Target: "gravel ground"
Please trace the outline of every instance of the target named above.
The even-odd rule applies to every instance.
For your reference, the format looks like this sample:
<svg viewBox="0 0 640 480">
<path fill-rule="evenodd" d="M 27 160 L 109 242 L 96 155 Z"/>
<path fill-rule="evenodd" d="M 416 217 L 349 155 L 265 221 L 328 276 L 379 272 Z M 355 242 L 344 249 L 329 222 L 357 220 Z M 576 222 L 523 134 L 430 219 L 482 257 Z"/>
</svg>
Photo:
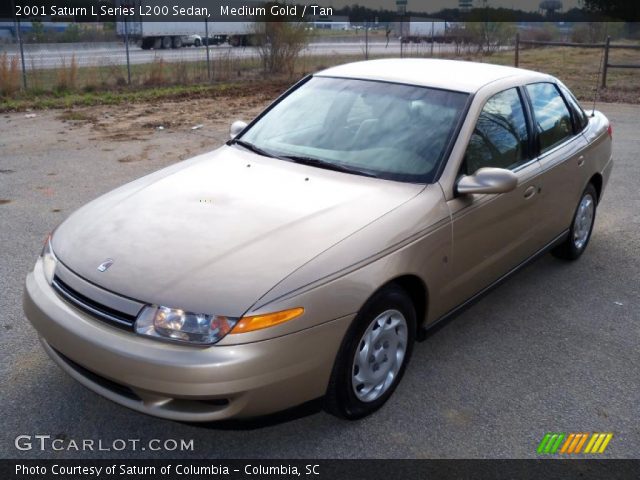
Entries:
<svg viewBox="0 0 640 480">
<path fill-rule="evenodd" d="M 108 446 L 116 439 L 140 439 L 143 446 L 151 439 L 194 439 L 193 452 L 172 452 L 171 457 L 215 458 L 239 457 L 398 458 L 534 457 L 537 445 L 545 432 L 614 432 L 606 457 L 637 457 L 640 450 L 640 360 L 638 355 L 640 339 L 640 198 L 637 187 L 640 176 L 638 124 L 640 120 L 640 106 L 600 105 L 613 122 L 616 165 L 598 215 L 590 248 L 578 263 L 567 264 L 545 255 L 418 345 L 405 377 L 391 401 L 378 414 L 358 422 L 341 421 L 318 410 L 317 405 L 248 424 L 186 425 L 152 418 L 118 406 L 85 389 L 63 373 L 45 355 L 21 308 L 22 285 L 27 271 L 32 267 L 46 234 L 77 207 L 112 188 L 178 160 L 216 147 L 226 139 L 229 121 L 254 114 L 267 99 L 230 105 L 220 98 L 216 101 L 113 108 L 105 107 L 69 112 L 37 112 L 35 119 L 16 113 L 0 117 L 0 309 L 0 399 L 4 423 L 0 436 L 0 458 L 56 457 L 151 457 L 165 454 L 140 450 L 83 452 L 40 450 L 18 451 L 14 446 L 15 436 L 43 434 L 67 440 L 100 439 Z"/>
</svg>

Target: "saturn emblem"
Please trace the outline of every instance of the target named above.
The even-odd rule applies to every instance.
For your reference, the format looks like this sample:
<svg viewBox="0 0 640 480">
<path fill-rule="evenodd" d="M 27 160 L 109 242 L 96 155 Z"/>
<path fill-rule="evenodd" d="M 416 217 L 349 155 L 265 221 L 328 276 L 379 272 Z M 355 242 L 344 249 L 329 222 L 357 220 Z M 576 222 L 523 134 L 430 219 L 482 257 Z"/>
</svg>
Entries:
<svg viewBox="0 0 640 480">
<path fill-rule="evenodd" d="M 108 258 L 98 266 L 97 270 L 100 272 L 104 272 L 110 268 L 114 262 L 114 260 L 110 258 Z"/>
</svg>

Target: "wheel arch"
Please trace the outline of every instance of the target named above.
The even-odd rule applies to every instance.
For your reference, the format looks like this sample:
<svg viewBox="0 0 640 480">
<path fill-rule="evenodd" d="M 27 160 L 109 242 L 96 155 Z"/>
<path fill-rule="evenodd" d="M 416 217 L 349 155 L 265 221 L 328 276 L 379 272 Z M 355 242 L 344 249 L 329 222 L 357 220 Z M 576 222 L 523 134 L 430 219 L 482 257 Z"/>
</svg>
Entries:
<svg viewBox="0 0 640 480">
<path fill-rule="evenodd" d="M 413 304 L 416 311 L 416 325 L 419 331 L 425 323 L 428 311 L 428 303 L 429 295 L 427 286 L 423 280 L 418 276 L 414 274 L 405 274 L 390 280 L 381 286 L 371 295 L 367 301 L 383 289 L 391 285 L 396 285 L 402 288 L 409 296 Z"/>
<path fill-rule="evenodd" d="M 594 188 L 596 189 L 597 197 L 599 197 L 595 200 L 599 201 L 601 197 L 603 185 L 603 178 L 601 174 L 600 173 L 596 173 L 590 178 L 589 183 L 593 184 Z"/>
</svg>

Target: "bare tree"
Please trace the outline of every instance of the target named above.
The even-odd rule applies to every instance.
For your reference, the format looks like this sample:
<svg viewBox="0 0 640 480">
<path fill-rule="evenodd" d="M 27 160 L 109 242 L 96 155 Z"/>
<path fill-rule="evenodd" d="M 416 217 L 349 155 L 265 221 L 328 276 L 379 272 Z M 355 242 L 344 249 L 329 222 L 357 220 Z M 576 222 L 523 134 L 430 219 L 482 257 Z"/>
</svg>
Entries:
<svg viewBox="0 0 640 480">
<path fill-rule="evenodd" d="M 295 65 L 301 51 L 308 45 L 309 38 L 309 34 L 303 22 L 284 22 L 257 22 L 255 28 L 255 34 L 258 50 L 262 63 L 265 72 L 274 73 L 287 73 L 292 76 L 295 70 Z"/>
<path fill-rule="evenodd" d="M 477 52 L 483 52 L 490 54 L 499 50 L 504 46 L 511 44 L 516 32 L 516 28 L 514 24 L 506 22 L 466 22 L 465 29 L 469 34 L 470 41 L 476 48 Z"/>
</svg>

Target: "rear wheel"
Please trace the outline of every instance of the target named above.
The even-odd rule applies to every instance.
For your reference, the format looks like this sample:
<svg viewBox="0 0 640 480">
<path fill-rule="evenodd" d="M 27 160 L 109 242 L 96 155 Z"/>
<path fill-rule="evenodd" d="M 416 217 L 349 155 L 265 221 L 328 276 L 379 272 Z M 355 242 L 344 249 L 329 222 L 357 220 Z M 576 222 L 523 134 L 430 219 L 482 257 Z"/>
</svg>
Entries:
<svg viewBox="0 0 640 480">
<path fill-rule="evenodd" d="M 580 257 L 586 248 L 591 236 L 595 219 L 597 204 L 597 191 L 591 182 L 586 188 L 582 195 L 574 215 L 568 238 L 561 244 L 552 250 L 552 254 L 559 258 L 570 260 L 574 260 Z"/>
<path fill-rule="evenodd" d="M 173 48 L 176 49 L 182 48 L 183 44 L 182 39 L 180 36 L 177 36 L 173 37 Z"/>
<path fill-rule="evenodd" d="M 172 46 L 172 41 L 171 37 L 167 36 L 166 36 L 162 38 L 161 47 L 163 49 L 170 49 Z"/>
<path fill-rule="evenodd" d="M 200 39 L 196 39 L 194 43 L 195 48 L 196 47 L 200 47 L 202 44 L 202 43 Z"/>
<path fill-rule="evenodd" d="M 390 285 L 375 294 L 360 311 L 346 335 L 336 359 L 325 399 L 325 409 L 334 415 L 349 419 L 358 419 L 373 413 L 387 401 L 399 383 L 411 355 L 415 339 L 416 323 L 415 309 L 408 294 L 397 285 Z"/>
</svg>

